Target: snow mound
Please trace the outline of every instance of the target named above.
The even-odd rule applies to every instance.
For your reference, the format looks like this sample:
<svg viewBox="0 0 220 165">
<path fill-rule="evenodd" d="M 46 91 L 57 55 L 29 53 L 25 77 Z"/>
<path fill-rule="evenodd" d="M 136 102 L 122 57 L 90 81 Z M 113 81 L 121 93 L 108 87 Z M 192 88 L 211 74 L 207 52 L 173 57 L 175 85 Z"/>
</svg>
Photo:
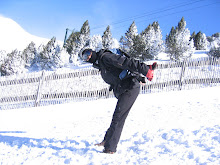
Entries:
<svg viewBox="0 0 220 165">
<path fill-rule="evenodd" d="M 26 48 L 31 41 L 32 41 L 37 45 L 35 46 L 40 46 L 41 44 L 45 44 L 50 40 L 48 39 L 39 37 L 32 35 L 27 32 L 19 25 L 14 21 L 11 19 L 0 16 L 0 50 L 5 50 L 6 52 L 10 52 L 15 49 L 17 49 L 20 51 L 21 51 Z"/>
</svg>

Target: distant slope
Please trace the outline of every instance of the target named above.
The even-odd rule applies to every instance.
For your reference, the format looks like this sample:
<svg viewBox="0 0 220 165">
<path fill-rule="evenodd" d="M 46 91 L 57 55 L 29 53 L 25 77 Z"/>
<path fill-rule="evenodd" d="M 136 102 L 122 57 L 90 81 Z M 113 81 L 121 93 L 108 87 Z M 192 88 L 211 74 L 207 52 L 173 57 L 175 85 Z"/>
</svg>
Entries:
<svg viewBox="0 0 220 165">
<path fill-rule="evenodd" d="M 26 48 L 28 44 L 32 41 L 36 44 L 37 47 L 42 44 L 46 44 L 49 40 L 49 39 L 39 37 L 32 35 L 27 32 L 19 25 L 14 21 L 11 19 L 0 16 L 0 50 L 5 50 L 6 52 L 10 52 L 15 49 L 17 49 L 21 51 Z"/>
</svg>

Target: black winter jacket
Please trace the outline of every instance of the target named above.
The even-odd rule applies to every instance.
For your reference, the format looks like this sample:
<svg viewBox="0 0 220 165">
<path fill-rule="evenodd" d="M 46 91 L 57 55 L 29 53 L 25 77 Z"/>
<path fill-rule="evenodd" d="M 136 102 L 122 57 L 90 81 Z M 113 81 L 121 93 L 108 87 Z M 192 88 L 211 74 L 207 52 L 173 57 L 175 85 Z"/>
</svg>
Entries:
<svg viewBox="0 0 220 165">
<path fill-rule="evenodd" d="M 142 63 L 138 60 L 137 60 L 130 58 L 124 57 L 126 56 L 117 55 L 109 51 L 107 51 L 101 50 L 101 51 L 97 53 L 97 59 L 96 64 L 98 63 L 100 71 L 101 71 L 101 75 L 104 81 L 112 87 L 109 88 L 112 88 L 116 97 L 117 97 L 127 90 L 138 87 L 140 86 L 138 81 L 135 76 L 132 76 L 126 79 L 121 80 L 118 75 L 124 70 L 128 70 L 132 72 L 137 72 L 146 76 L 147 73 L 149 68 L 146 64 Z"/>
</svg>

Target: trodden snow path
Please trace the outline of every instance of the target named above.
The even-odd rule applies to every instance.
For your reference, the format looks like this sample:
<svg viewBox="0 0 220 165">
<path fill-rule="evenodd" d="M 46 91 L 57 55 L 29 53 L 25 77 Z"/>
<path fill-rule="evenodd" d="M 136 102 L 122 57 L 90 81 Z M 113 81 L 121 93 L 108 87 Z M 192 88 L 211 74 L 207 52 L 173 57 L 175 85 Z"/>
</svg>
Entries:
<svg viewBox="0 0 220 165">
<path fill-rule="evenodd" d="M 112 99 L 100 100 L 59 105 L 26 109 L 8 110 L 0 111 L 0 165 L 13 164 L 43 164 L 47 165 L 52 164 L 77 164 L 81 165 L 92 164 L 96 165 L 109 164 L 157 164 L 179 164 L 183 165 L 202 164 L 211 164 L 215 165 L 220 164 L 220 101 L 219 99 L 220 87 L 213 87 L 201 89 L 160 93 L 141 95 L 140 94 L 128 117 L 116 153 L 112 155 L 99 153 L 104 148 L 93 145 L 102 141 L 106 130 L 110 123 L 117 99 Z"/>
</svg>

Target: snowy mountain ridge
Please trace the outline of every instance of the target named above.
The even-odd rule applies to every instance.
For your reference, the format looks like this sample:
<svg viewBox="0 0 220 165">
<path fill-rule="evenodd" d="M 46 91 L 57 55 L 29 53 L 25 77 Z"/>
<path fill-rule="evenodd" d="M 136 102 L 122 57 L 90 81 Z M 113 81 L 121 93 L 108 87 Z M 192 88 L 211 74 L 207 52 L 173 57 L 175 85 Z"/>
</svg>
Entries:
<svg viewBox="0 0 220 165">
<path fill-rule="evenodd" d="M 3 50 L 9 53 L 10 52 L 15 49 L 21 51 L 25 49 L 32 40 L 36 45 L 36 46 L 40 46 L 42 44 L 46 44 L 49 40 L 49 39 L 38 37 L 31 34 L 25 31 L 21 26 L 11 19 L 10 18 L 6 18 L 0 15 L 0 50 Z"/>
</svg>

